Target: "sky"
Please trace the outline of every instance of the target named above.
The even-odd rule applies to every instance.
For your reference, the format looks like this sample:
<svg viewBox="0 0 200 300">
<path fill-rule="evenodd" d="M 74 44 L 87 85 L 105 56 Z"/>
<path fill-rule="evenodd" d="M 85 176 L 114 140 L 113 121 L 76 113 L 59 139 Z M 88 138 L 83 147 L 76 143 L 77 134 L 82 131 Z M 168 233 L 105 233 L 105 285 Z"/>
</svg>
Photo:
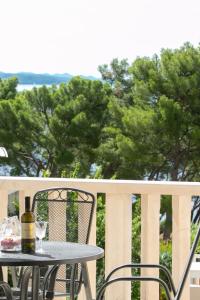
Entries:
<svg viewBox="0 0 200 300">
<path fill-rule="evenodd" d="M 126 58 L 130 64 L 139 56 L 151 56 L 155 53 L 159 54 L 162 48 L 180 48 L 184 42 L 189 41 L 196 47 L 200 41 L 200 0 L 70 0 L 0 0 L 0 71 L 13 72 L 56 73 L 68 73 L 74 75 L 87 75 L 100 76 L 98 72 L 98 65 L 108 64 L 115 58 L 122 59 Z"/>
</svg>

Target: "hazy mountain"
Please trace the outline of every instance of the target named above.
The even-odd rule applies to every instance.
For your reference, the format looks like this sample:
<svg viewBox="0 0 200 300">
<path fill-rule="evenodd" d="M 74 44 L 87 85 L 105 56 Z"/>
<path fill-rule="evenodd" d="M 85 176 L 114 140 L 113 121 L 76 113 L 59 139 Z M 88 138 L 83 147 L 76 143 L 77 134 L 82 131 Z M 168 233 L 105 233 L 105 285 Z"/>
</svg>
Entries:
<svg viewBox="0 0 200 300">
<path fill-rule="evenodd" d="M 10 73 L 0 72 L 0 77 L 1 79 L 5 79 L 11 77 L 17 77 L 19 82 L 19 84 L 60 84 L 60 83 L 69 81 L 73 76 L 67 73 L 61 74 L 50 74 L 46 73 L 42 74 L 39 74 L 28 72 Z M 98 79 L 92 76 L 81 76 L 81 77 L 93 80 Z"/>
</svg>

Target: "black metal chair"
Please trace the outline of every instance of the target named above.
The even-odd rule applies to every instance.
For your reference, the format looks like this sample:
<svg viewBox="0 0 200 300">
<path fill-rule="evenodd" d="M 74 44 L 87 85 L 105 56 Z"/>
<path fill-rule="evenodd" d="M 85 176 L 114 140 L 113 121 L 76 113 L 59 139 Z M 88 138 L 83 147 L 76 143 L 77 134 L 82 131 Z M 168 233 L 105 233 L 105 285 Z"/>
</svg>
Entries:
<svg viewBox="0 0 200 300">
<path fill-rule="evenodd" d="M 77 242 L 85 244 L 89 242 L 93 213 L 94 213 L 95 199 L 94 195 L 86 191 L 80 190 L 73 188 L 52 188 L 37 192 L 34 196 L 33 200 L 32 209 L 37 220 L 47 221 L 49 224 L 47 234 L 47 239 L 52 240 L 61 240 L 71 242 Z M 44 278 L 42 287 L 44 297 L 53 298 L 54 294 L 54 287 L 55 283 L 54 278 L 56 277 L 56 287 L 59 290 L 58 284 L 63 291 L 55 291 L 55 295 L 58 296 L 70 295 L 70 299 L 74 299 L 79 294 L 82 283 L 82 273 L 80 264 L 74 264 L 76 265 L 64 266 L 58 270 L 58 266 L 50 267 L 48 270 L 44 269 Z"/>
<path fill-rule="evenodd" d="M 167 300 L 180 300 L 181 298 L 182 292 L 186 282 L 190 269 L 199 240 L 200 236 L 200 225 L 199 227 L 195 237 L 184 271 L 180 282 L 177 289 L 176 289 L 171 275 L 168 269 L 165 267 L 161 265 L 157 264 L 128 264 L 122 265 L 112 270 L 109 274 L 105 280 L 105 282 L 100 289 L 98 293 L 97 298 L 96 300 L 101 300 L 103 299 L 106 288 L 114 283 L 124 281 L 134 282 L 139 281 L 139 282 L 143 281 L 158 282 L 164 289 L 166 294 Z M 158 277 L 144 276 L 136 276 L 120 277 L 116 277 L 112 278 L 115 273 L 124 268 L 157 268 L 162 271 L 166 276 L 166 281 L 163 280 Z"/>
<path fill-rule="evenodd" d="M 73 188 L 67 188 L 52 188 L 39 191 L 33 196 L 32 211 L 34 212 L 36 220 L 42 220 L 48 222 L 47 234 L 45 239 L 48 240 L 75 242 L 86 244 L 89 242 L 92 220 L 95 204 L 95 199 L 94 195 L 86 191 Z M 75 265 L 60 266 L 55 266 L 47 268 L 41 268 L 40 272 L 41 276 L 41 291 L 43 295 L 43 299 L 53 299 L 54 295 L 57 297 L 70 295 L 70 299 L 75 299 L 80 291 L 82 283 L 82 272 L 80 264 L 73 264 Z M 23 288 L 22 298 L 25 298 L 29 296 L 28 287 L 28 282 L 31 277 L 31 273 L 30 269 L 25 271 L 22 267 L 18 282 L 18 291 L 22 290 L 22 284 Z"/>
</svg>

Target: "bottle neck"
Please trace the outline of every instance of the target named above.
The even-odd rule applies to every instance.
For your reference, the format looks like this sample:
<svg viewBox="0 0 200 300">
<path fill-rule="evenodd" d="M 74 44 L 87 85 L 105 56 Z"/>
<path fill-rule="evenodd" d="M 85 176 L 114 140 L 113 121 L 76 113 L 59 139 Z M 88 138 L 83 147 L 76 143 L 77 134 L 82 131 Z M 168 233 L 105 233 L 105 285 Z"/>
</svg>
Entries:
<svg viewBox="0 0 200 300">
<path fill-rule="evenodd" d="M 31 210 L 31 206 L 30 197 L 25 197 L 25 212 L 30 212 Z"/>
</svg>

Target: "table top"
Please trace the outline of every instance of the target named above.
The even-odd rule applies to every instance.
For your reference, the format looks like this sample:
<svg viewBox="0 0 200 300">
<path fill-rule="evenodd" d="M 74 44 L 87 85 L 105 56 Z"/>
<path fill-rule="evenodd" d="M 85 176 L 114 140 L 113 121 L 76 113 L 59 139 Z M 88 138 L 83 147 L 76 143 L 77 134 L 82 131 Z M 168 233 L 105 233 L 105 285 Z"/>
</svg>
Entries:
<svg viewBox="0 0 200 300">
<path fill-rule="evenodd" d="M 0 266 L 42 266 L 46 265 L 67 264 L 78 263 L 85 262 L 98 259 L 103 257 L 104 253 L 103 249 L 96 246 L 74 243 L 63 242 L 53 241 L 44 241 L 43 244 L 43 252 L 38 254 L 37 250 L 35 254 L 24 254 L 20 252 L 16 253 L 0 252 Z"/>
</svg>

